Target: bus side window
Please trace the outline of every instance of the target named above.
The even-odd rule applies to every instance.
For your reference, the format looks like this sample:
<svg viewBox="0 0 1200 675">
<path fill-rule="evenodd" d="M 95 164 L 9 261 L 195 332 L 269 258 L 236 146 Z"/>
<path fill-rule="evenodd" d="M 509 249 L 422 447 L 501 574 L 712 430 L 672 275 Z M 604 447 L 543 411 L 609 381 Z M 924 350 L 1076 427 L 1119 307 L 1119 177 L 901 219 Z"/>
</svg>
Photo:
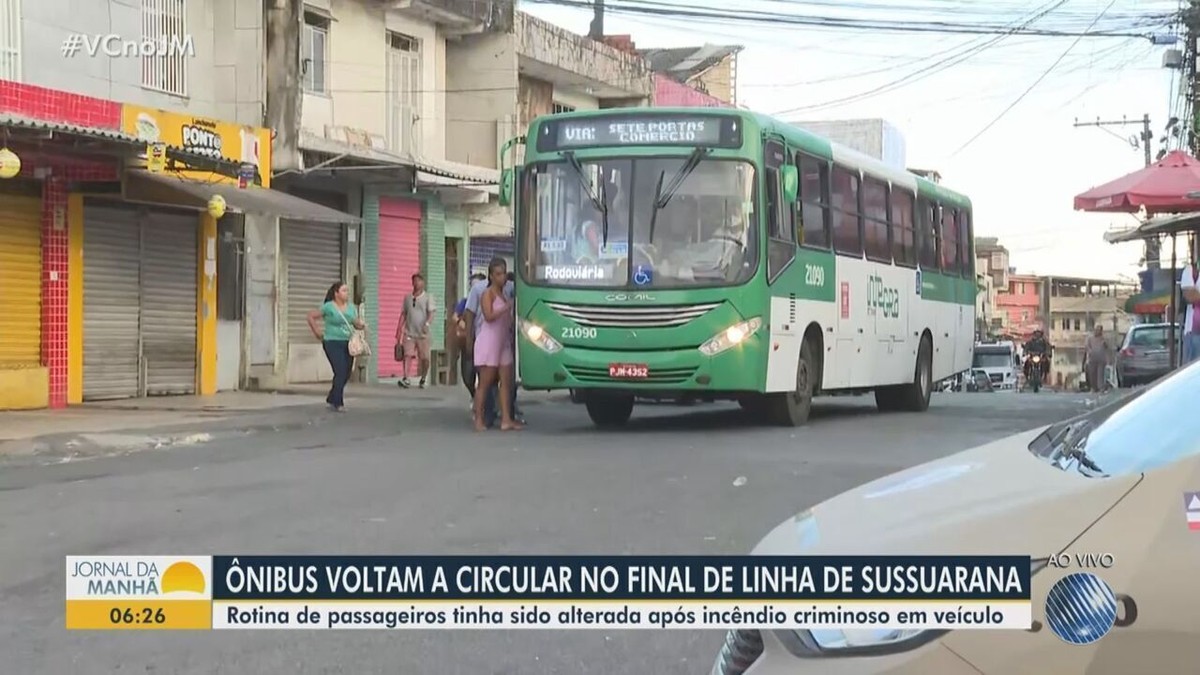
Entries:
<svg viewBox="0 0 1200 675">
<path fill-rule="evenodd" d="M 916 247 L 916 229 L 914 221 L 914 201 L 912 193 L 900 188 L 893 186 L 890 201 L 892 237 L 893 243 L 893 256 L 895 264 L 910 267 L 916 267 L 918 260 L 918 253 Z"/>
<path fill-rule="evenodd" d="M 835 250 L 839 253 L 861 258 L 863 251 L 859 218 L 859 201 L 860 177 L 846 168 L 835 166 L 832 172 L 831 198 L 833 210 L 833 237 Z"/>
<path fill-rule="evenodd" d="M 941 239 L 939 250 L 941 257 L 943 272 L 957 276 L 960 272 L 958 257 L 959 249 L 958 243 L 957 216 L 958 210 L 952 207 L 943 206 L 941 212 Z"/>
<path fill-rule="evenodd" d="M 887 184 L 874 178 L 866 177 L 862 184 L 862 210 L 865 238 L 865 250 L 867 258 L 880 262 L 891 263 L 891 256 L 888 227 Z"/>
<path fill-rule="evenodd" d="M 974 239 L 970 219 L 970 210 L 963 209 L 958 212 L 958 221 L 959 241 L 961 249 L 960 259 L 963 278 L 975 279 L 975 262 L 973 250 Z"/>
<path fill-rule="evenodd" d="M 786 204 L 783 195 L 780 168 L 787 160 L 787 154 L 782 144 L 775 141 L 768 141 L 764 148 L 766 173 L 765 178 L 767 205 L 768 247 L 767 254 L 768 280 L 773 282 L 795 258 L 794 223 L 794 210 Z"/>
<path fill-rule="evenodd" d="M 920 252 L 920 267 L 925 270 L 938 270 L 936 225 L 938 221 L 936 204 L 924 198 L 918 198 L 918 229 Z"/>
<path fill-rule="evenodd" d="M 829 191 L 830 187 L 829 166 L 826 161 L 803 153 L 797 153 L 796 159 L 800 177 L 799 184 L 799 198 L 796 205 L 800 215 L 799 230 L 799 244 L 808 247 L 828 250 L 830 246 L 830 212 Z"/>
</svg>

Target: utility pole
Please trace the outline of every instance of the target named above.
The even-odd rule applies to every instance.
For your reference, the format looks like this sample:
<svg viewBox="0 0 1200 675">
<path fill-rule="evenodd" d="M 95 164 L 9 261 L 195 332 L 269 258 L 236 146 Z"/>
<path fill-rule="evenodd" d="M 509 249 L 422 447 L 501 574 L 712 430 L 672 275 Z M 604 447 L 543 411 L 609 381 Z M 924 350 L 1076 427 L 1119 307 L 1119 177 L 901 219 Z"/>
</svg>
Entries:
<svg viewBox="0 0 1200 675">
<path fill-rule="evenodd" d="M 1152 146 L 1154 135 L 1151 129 L 1151 117 L 1146 113 L 1141 120 L 1132 120 L 1128 119 L 1104 121 L 1099 119 L 1093 122 L 1074 122 L 1074 128 L 1089 127 L 1106 128 L 1112 126 L 1127 126 L 1131 124 L 1142 124 L 1142 131 L 1139 137 L 1139 143 L 1134 146 L 1140 145 L 1144 153 L 1144 161 L 1146 167 L 1152 166 L 1154 160 Z M 1161 243 L 1157 238 L 1145 239 L 1144 251 L 1147 269 L 1156 269 L 1160 268 Z"/>
<path fill-rule="evenodd" d="M 594 12 L 594 16 L 590 25 L 589 36 L 592 40 L 601 41 L 604 36 L 604 0 L 593 0 Z"/>
</svg>

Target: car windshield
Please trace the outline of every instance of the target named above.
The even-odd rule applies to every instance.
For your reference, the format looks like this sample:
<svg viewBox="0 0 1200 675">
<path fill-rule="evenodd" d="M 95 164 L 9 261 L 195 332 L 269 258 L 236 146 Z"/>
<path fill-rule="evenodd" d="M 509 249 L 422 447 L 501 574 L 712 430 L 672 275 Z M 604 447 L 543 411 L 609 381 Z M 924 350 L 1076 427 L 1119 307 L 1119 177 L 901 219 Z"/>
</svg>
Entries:
<svg viewBox="0 0 1200 675">
<path fill-rule="evenodd" d="M 974 368 L 997 368 L 1012 367 L 1015 362 L 1013 354 L 1009 351 L 991 350 L 984 350 L 976 349 L 974 356 L 973 365 Z"/>
<path fill-rule="evenodd" d="M 1172 463 L 1200 452 L 1200 417 L 1194 414 L 1192 396 L 1200 385 L 1200 362 L 1180 370 L 1155 385 L 1082 416 L 1052 426 L 1032 441 L 1029 447 L 1031 452 L 1064 470 L 1076 470 L 1089 477 L 1102 477 L 1143 473 Z"/>
<path fill-rule="evenodd" d="M 750 280 L 756 269 L 759 237 L 755 228 L 754 169 L 750 163 L 732 160 L 702 159 L 685 157 L 632 159 L 624 158 L 577 162 L 569 160 L 543 163 L 533 166 L 527 179 L 522 211 L 524 260 L 522 272 L 531 283 L 583 287 L 607 287 L 668 288 L 736 285 Z"/>
</svg>

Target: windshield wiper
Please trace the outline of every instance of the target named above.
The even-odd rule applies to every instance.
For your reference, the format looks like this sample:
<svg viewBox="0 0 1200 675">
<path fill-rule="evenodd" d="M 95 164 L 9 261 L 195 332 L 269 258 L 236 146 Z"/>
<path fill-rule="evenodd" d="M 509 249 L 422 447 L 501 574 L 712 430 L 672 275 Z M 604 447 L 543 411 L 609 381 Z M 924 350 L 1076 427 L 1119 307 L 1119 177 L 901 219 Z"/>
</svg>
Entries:
<svg viewBox="0 0 1200 675">
<path fill-rule="evenodd" d="M 697 147 L 688 157 L 664 190 L 663 183 L 665 176 L 665 170 L 660 172 L 655 191 L 653 209 L 649 226 L 649 242 L 653 242 L 658 210 L 665 208 L 686 179 L 695 169 L 703 158 L 710 152 L 710 148 Z"/>
<path fill-rule="evenodd" d="M 603 240 L 602 246 L 607 243 L 608 227 L 608 210 L 605 195 L 604 180 L 600 182 L 599 195 L 595 192 L 589 182 L 583 167 L 573 152 L 565 152 L 564 156 L 568 163 L 574 170 L 589 199 L 600 214 Z"/>
<path fill-rule="evenodd" d="M 1098 464 L 1088 455 L 1084 449 L 1094 425 L 1086 419 L 1068 426 L 1059 436 L 1061 443 L 1058 455 L 1059 459 L 1074 460 L 1081 467 L 1102 476 L 1106 475 Z"/>
</svg>

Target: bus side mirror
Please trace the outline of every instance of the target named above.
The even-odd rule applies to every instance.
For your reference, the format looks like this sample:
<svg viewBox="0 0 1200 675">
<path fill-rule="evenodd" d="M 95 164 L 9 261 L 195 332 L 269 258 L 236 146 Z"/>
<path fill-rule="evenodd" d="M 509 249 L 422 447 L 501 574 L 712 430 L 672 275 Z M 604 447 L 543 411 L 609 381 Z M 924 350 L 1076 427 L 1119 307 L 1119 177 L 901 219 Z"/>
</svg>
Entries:
<svg viewBox="0 0 1200 675">
<path fill-rule="evenodd" d="M 509 206 L 512 202 L 514 183 L 515 185 L 515 172 L 513 168 L 506 168 L 502 170 L 499 188 L 499 205 L 505 207 Z"/>
<path fill-rule="evenodd" d="M 798 169 L 793 165 L 785 165 L 780 169 L 780 174 L 782 185 L 782 192 L 787 204 L 795 203 L 798 197 L 799 179 Z"/>
</svg>

